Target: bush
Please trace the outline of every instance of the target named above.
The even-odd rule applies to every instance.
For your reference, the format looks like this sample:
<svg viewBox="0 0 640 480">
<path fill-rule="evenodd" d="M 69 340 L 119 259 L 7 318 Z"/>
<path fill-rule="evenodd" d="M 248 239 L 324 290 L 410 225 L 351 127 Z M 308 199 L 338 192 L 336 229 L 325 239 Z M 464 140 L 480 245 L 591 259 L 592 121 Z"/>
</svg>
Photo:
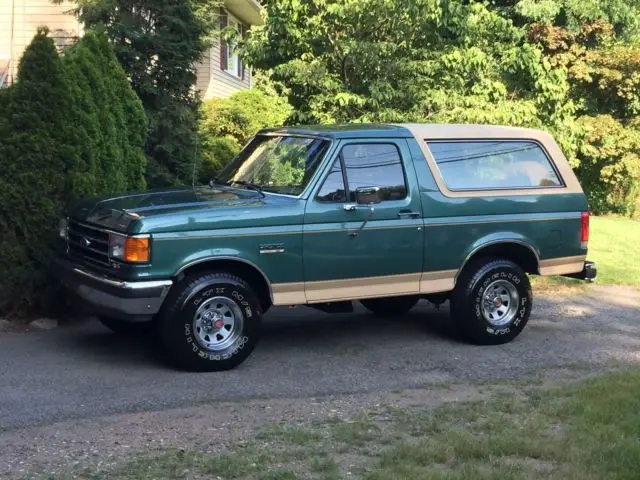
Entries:
<svg viewBox="0 0 640 480">
<path fill-rule="evenodd" d="M 615 213 L 632 217 L 640 199 L 640 117 L 626 126 L 608 115 L 599 115 L 594 117 L 581 117 L 580 122 L 585 131 L 585 137 L 579 149 L 580 164 L 576 172 L 588 196 L 591 210 L 596 213 Z"/>
<path fill-rule="evenodd" d="M 206 184 L 240 151 L 241 147 L 235 138 L 228 136 L 222 137 L 215 137 L 203 140 L 203 147 L 202 162 L 199 169 L 199 179 L 201 183 Z"/>
<path fill-rule="evenodd" d="M 202 182 L 207 181 L 226 165 L 247 141 L 259 130 L 263 128 L 283 125 L 292 112 L 292 107 L 281 97 L 254 89 L 241 91 L 225 99 L 210 99 L 203 104 L 200 132 L 202 150 L 201 155 L 202 163 L 199 170 L 199 177 Z"/>
<path fill-rule="evenodd" d="M 0 96 L 0 168 L 2 172 L 0 179 L 0 266 L 3 274 L 0 284 L 0 313 L 5 314 L 26 307 L 40 307 L 51 304 L 56 286 L 55 275 L 51 275 L 50 268 L 57 231 L 58 219 L 65 204 L 83 196 L 142 187 L 144 171 L 143 147 L 145 127 L 144 114 L 123 73 L 113 61 L 115 57 L 99 34 L 90 33 L 62 59 L 58 54 L 45 29 L 40 29 L 20 60 L 17 82 Z"/>
</svg>

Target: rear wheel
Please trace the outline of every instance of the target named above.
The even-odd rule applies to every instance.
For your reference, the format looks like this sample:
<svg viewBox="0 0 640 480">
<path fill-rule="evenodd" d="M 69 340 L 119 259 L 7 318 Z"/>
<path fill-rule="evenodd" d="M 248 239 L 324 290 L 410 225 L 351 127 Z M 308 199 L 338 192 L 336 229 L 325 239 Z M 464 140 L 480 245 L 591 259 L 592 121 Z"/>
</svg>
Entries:
<svg viewBox="0 0 640 480">
<path fill-rule="evenodd" d="M 378 298 L 361 300 L 362 305 L 374 314 L 382 316 L 399 316 L 404 315 L 410 311 L 415 306 L 419 299 L 417 296 L 400 296 L 398 297 Z"/>
<path fill-rule="evenodd" d="M 260 333 L 261 313 L 260 304 L 255 294 L 246 281 L 234 275 L 223 272 L 199 273 L 184 279 L 169 296 L 159 318 L 159 326 L 160 338 L 167 358 L 175 365 L 191 371 L 219 371 L 231 369 L 243 362 L 249 355 L 257 343 Z"/>
<path fill-rule="evenodd" d="M 129 336 L 143 335 L 149 332 L 152 327 L 152 321 L 133 322 L 111 317 L 101 316 L 97 316 L 98 320 L 105 326 L 118 335 Z"/>
<path fill-rule="evenodd" d="M 532 304 L 532 292 L 528 277 L 520 267 L 510 260 L 498 258 L 477 259 L 465 268 L 458 279 L 451 300 L 451 315 L 459 330 L 471 343 L 491 345 L 507 343 L 519 335 L 526 325 L 530 316 Z"/>
</svg>

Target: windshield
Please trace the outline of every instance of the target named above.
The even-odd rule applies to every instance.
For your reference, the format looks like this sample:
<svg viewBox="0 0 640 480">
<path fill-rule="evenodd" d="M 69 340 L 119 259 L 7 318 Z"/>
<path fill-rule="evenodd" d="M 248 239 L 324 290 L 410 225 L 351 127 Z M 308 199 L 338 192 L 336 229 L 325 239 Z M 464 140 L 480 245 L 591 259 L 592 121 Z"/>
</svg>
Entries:
<svg viewBox="0 0 640 480">
<path fill-rule="evenodd" d="M 258 135 L 251 141 L 229 165 L 214 180 L 219 183 L 248 185 L 267 192 L 290 195 L 301 195 L 319 166 L 329 146 L 329 141 L 312 137 L 272 136 Z"/>
</svg>

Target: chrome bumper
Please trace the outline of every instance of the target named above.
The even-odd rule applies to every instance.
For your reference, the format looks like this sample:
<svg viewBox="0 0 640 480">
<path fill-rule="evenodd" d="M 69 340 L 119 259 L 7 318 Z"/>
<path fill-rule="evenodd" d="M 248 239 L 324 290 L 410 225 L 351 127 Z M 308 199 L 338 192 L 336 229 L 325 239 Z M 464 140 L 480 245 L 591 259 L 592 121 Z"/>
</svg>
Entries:
<svg viewBox="0 0 640 480">
<path fill-rule="evenodd" d="M 59 260 L 57 263 L 63 282 L 72 293 L 82 301 L 84 309 L 90 312 L 132 321 L 144 321 L 149 320 L 160 311 L 165 298 L 173 283 L 173 280 L 129 281 L 124 281 L 107 277 L 90 272 L 81 267 L 67 260 Z"/>
</svg>

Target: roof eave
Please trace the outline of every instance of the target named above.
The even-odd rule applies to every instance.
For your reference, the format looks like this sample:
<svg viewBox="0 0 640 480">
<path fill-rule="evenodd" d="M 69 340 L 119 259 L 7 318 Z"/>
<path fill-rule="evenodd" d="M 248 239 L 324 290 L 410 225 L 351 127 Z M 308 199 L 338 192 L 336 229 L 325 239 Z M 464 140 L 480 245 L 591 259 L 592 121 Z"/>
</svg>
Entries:
<svg viewBox="0 0 640 480">
<path fill-rule="evenodd" d="M 225 9 L 242 21 L 250 25 L 262 25 L 264 22 L 262 14 L 264 9 L 257 0 L 225 0 L 224 5 Z"/>
</svg>

